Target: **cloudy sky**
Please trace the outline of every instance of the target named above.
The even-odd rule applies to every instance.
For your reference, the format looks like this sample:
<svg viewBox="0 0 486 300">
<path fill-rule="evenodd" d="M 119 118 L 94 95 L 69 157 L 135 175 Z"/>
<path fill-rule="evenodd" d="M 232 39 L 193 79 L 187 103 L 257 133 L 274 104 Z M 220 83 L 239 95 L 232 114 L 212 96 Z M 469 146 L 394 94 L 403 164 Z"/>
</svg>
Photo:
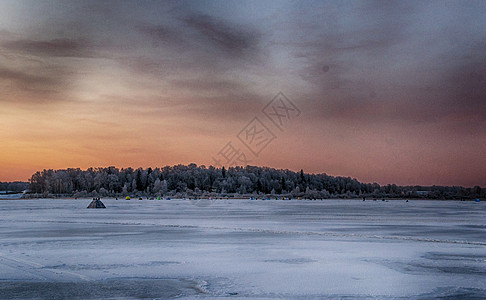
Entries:
<svg viewBox="0 0 486 300">
<path fill-rule="evenodd" d="M 486 185 L 486 1 L 267 1 L 38 1 L 0 0 L 0 181 L 27 180 L 34 171 L 46 168 L 88 167 L 92 166 L 143 167 L 194 163 L 207 165 L 243 154 L 249 164 L 354 177 L 363 182 L 433 185 Z M 264 114 L 264 110 L 277 104 L 281 97 L 270 103 L 280 91 L 287 97 L 279 103 L 292 108 L 282 127 Z M 259 151 L 253 151 L 247 129 L 260 134 L 254 123 L 269 132 L 260 138 Z"/>
</svg>

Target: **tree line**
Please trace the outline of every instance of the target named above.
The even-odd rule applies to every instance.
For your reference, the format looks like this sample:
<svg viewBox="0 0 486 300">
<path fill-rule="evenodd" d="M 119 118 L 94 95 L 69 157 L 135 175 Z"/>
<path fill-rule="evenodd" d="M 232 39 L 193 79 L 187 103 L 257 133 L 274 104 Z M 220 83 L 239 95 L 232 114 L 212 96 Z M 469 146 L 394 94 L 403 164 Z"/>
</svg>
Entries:
<svg viewBox="0 0 486 300">
<path fill-rule="evenodd" d="M 199 166 L 195 164 L 183 165 L 168 166 L 161 168 L 121 168 L 111 167 L 91 168 L 84 170 L 77 168 L 54 170 L 44 170 L 33 174 L 29 181 L 30 194 L 38 196 L 60 195 L 77 197 L 96 196 L 160 196 L 196 197 L 213 196 L 261 195 L 295 198 L 299 197 L 315 199 L 338 198 L 385 198 L 463 199 L 484 198 L 486 194 L 486 189 L 477 186 L 473 188 L 441 186 L 424 187 L 420 186 L 399 186 L 392 184 L 380 186 L 376 183 L 362 183 L 351 177 L 330 176 L 326 174 L 311 174 L 293 171 L 254 166 L 222 168 Z"/>
<path fill-rule="evenodd" d="M 29 187 L 29 183 L 27 182 L 16 181 L 12 182 L 0 182 L 0 192 L 9 193 L 19 193 L 24 191 L 28 189 Z"/>
</svg>

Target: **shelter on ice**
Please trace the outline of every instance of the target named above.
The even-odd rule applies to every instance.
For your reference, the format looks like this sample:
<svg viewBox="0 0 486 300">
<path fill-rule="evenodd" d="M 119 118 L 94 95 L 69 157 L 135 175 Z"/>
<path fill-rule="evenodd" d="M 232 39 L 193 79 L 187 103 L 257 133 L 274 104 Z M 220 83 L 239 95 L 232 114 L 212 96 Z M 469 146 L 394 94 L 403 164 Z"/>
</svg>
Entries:
<svg viewBox="0 0 486 300">
<path fill-rule="evenodd" d="M 89 204 L 87 208 L 106 208 L 105 206 L 99 198 L 95 198 L 95 200 L 94 198 L 90 204 Z"/>
</svg>

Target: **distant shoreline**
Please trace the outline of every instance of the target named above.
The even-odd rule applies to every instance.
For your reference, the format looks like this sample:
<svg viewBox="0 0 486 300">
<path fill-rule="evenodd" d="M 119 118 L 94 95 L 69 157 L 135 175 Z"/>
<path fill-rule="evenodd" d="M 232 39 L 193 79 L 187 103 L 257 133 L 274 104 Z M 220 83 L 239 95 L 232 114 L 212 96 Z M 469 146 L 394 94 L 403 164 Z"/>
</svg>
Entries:
<svg viewBox="0 0 486 300">
<path fill-rule="evenodd" d="M 95 197 L 104 200 L 127 201 L 200 201 L 204 200 L 209 201 L 245 200 L 252 201 L 303 201 L 307 202 L 312 201 L 337 201 L 335 200 L 344 201 L 367 202 L 394 202 L 417 201 L 445 201 L 468 202 L 476 202 L 476 199 L 469 199 L 465 200 L 455 199 L 441 199 L 419 198 L 401 198 L 367 199 L 364 201 L 359 198 L 340 198 L 312 199 L 306 198 L 300 199 L 295 198 L 287 199 L 275 199 L 275 197 L 269 199 L 267 198 L 264 199 L 260 198 L 252 199 L 248 197 L 219 197 L 209 198 L 205 197 L 194 199 L 196 198 L 172 198 L 171 196 L 169 200 L 165 198 L 159 199 L 153 197 L 149 198 L 145 197 L 141 197 L 142 199 L 138 197 L 133 197 L 129 200 L 126 200 L 125 197 Z M 43 196 L 26 198 L 21 197 L 17 198 L 4 198 L 0 196 L 0 201 L 17 200 L 64 200 L 85 201 L 89 201 L 93 199 L 93 197 L 41 197 Z M 480 202 L 484 202 L 485 200 L 480 198 Z"/>
</svg>

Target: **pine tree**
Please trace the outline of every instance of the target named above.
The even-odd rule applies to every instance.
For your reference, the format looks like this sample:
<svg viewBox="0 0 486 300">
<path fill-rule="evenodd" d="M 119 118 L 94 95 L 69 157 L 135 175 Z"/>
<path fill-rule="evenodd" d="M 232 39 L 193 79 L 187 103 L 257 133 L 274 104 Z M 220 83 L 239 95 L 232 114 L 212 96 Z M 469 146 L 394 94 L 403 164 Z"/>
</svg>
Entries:
<svg viewBox="0 0 486 300">
<path fill-rule="evenodd" d="M 142 181 L 140 168 L 139 170 L 138 168 L 136 175 L 136 188 L 138 191 L 142 191 L 144 190 L 144 186 Z"/>
</svg>

